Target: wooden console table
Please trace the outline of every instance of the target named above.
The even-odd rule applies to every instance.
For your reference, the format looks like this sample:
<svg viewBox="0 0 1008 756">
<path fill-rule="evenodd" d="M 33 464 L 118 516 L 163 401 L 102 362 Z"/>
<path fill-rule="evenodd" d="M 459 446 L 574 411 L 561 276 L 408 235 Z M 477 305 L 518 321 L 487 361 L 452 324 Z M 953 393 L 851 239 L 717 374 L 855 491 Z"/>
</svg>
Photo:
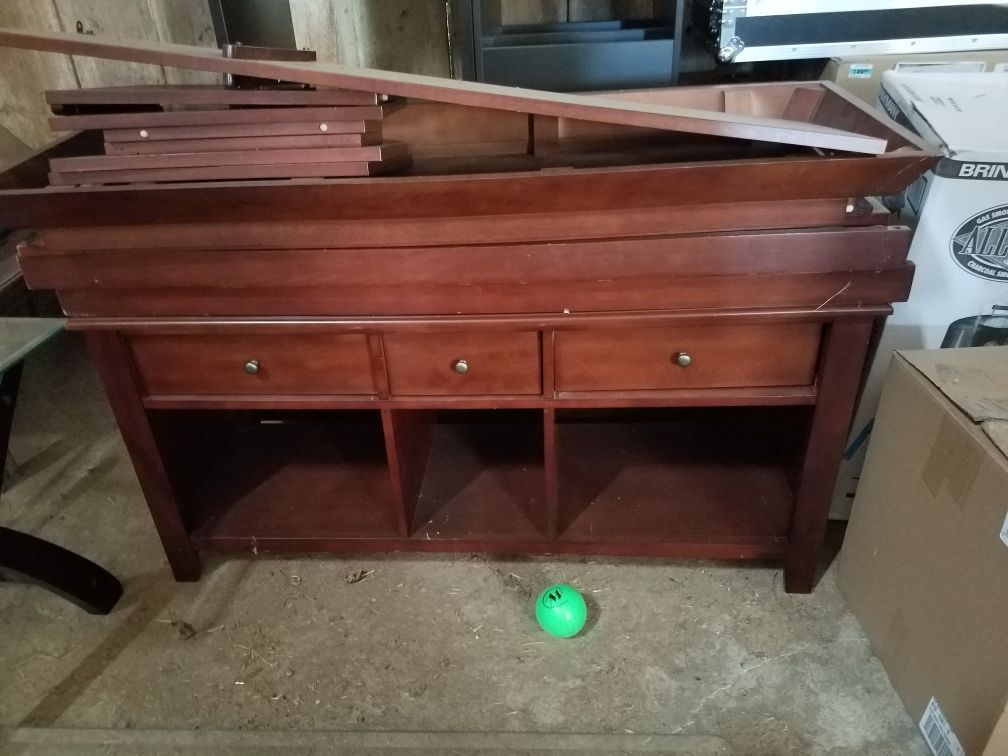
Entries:
<svg viewBox="0 0 1008 756">
<path fill-rule="evenodd" d="M 861 197 L 898 192 L 935 160 L 907 133 L 821 84 L 676 90 L 625 96 L 672 106 L 746 103 L 787 123 L 803 110 L 806 123 L 835 125 L 884 142 L 878 155 L 794 145 L 783 126 L 781 144 L 570 121 L 559 104 L 555 116 L 434 102 L 413 102 L 386 120 L 385 130 L 410 145 L 415 165 L 398 175 L 376 178 L 44 188 L 45 154 L 1 176 L 0 224 L 38 230 L 19 252 L 30 285 L 57 290 L 71 328 L 85 331 L 176 578 L 199 578 L 199 551 L 417 550 L 669 556 L 783 560 L 787 591 L 811 591 L 834 479 L 868 354 L 892 303 L 907 298 L 913 270 L 906 260 L 910 232 Z M 86 152 L 87 133 L 60 145 L 63 154 Z"/>
</svg>

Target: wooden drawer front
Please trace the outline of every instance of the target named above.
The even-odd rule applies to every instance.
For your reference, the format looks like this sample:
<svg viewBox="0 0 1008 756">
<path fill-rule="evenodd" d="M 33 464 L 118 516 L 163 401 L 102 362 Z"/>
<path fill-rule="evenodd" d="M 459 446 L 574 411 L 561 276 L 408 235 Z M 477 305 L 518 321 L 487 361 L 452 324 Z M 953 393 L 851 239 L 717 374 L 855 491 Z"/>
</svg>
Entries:
<svg viewBox="0 0 1008 756">
<path fill-rule="evenodd" d="M 366 337 L 360 334 L 222 334 L 202 335 L 143 335 L 131 337 L 130 344 L 147 395 L 204 395 L 375 394 Z"/>
<path fill-rule="evenodd" d="M 383 338 L 391 393 L 395 395 L 473 395 L 496 394 L 539 394 L 541 390 L 540 339 L 537 332 L 511 333 L 385 334 Z"/>
<path fill-rule="evenodd" d="M 807 386 L 813 382 L 821 334 L 821 324 L 766 324 L 730 326 L 695 326 L 635 329 L 616 329 L 557 332 L 555 338 L 556 388 L 560 391 L 624 390 L 649 390 L 776 386 Z M 678 363 L 679 355 L 688 364 L 684 367 Z"/>
</svg>

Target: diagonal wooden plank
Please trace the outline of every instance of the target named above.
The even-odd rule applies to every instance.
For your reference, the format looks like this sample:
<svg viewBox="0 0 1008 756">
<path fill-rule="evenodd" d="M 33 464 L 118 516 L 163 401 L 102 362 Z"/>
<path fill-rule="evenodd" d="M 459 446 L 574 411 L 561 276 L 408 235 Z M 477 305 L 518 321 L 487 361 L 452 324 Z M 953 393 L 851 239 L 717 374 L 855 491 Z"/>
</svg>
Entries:
<svg viewBox="0 0 1008 756">
<path fill-rule="evenodd" d="M 387 98 L 376 93 L 330 89 L 236 89 L 213 85 L 197 85 L 157 86 L 141 85 L 54 90 L 46 91 L 45 98 L 50 105 L 181 105 L 185 106 L 202 105 L 220 106 L 233 105 L 295 106 L 361 106 L 381 104 Z"/>
<path fill-rule="evenodd" d="M 627 125 L 872 154 L 885 153 L 887 140 L 807 123 L 745 116 L 731 116 L 717 112 L 563 94 L 363 68 L 355 68 L 329 63 L 304 63 L 226 58 L 218 51 L 187 45 L 153 43 L 96 36 L 0 28 L 0 45 L 42 51 L 71 54 L 292 81 L 300 83 L 418 98 L 455 104 Z"/>
</svg>

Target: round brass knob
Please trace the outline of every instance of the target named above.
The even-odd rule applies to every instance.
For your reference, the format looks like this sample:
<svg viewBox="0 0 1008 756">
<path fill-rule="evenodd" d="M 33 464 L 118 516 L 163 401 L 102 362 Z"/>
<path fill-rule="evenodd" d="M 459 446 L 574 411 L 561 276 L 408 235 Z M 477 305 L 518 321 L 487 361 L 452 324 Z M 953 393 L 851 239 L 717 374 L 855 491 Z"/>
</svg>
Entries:
<svg viewBox="0 0 1008 756">
<path fill-rule="evenodd" d="M 684 368 L 689 367 L 692 363 L 692 358 L 690 354 L 686 352 L 679 352 L 674 355 L 674 360 L 677 365 Z"/>
<path fill-rule="evenodd" d="M 463 358 L 458 360 L 454 362 L 453 366 L 453 370 L 458 374 L 463 375 L 467 373 L 469 369 L 469 366 L 467 360 Z"/>
<path fill-rule="evenodd" d="M 260 369 L 260 361 L 252 359 L 245 363 L 244 368 L 245 372 L 250 375 L 255 375 L 259 373 Z"/>
</svg>

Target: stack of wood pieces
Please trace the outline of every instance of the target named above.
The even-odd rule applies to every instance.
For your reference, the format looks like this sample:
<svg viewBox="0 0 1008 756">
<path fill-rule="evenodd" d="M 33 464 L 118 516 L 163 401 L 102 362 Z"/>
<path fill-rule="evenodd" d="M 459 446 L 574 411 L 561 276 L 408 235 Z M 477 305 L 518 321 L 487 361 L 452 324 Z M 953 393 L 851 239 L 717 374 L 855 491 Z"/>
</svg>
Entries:
<svg viewBox="0 0 1008 756">
<path fill-rule="evenodd" d="M 382 119 L 404 103 L 376 93 L 331 89 L 236 89 L 213 86 L 134 86 L 46 92 L 46 97 L 54 112 L 49 124 L 54 131 L 103 130 L 105 155 L 60 158 L 49 161 L 51 185 L 80 185 L 158 182 L 370 176 L 410 165 L 411 159 L 406 144 L 382 141 Z"/>
</svg>

